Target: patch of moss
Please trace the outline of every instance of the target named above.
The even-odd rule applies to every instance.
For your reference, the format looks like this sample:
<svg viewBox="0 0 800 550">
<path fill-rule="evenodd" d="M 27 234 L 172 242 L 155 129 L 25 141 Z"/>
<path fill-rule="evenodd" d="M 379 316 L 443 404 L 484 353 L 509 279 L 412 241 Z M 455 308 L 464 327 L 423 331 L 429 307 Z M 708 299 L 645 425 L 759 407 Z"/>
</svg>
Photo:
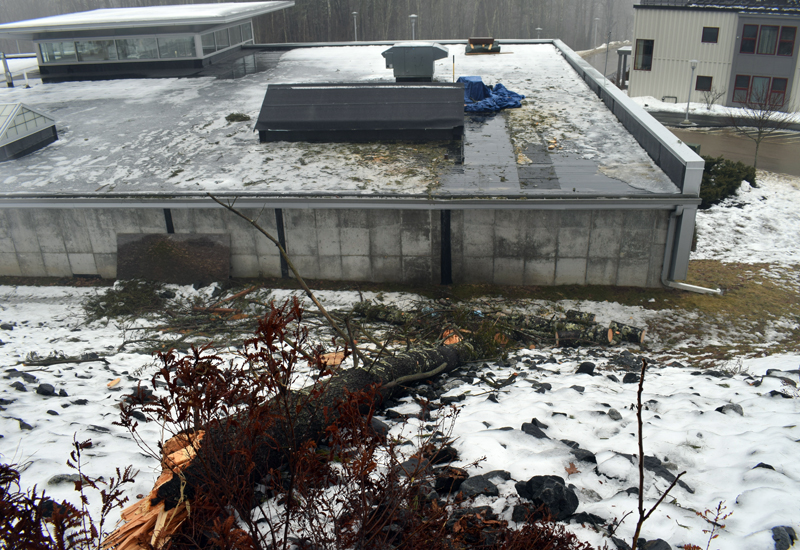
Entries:
<svg viewBox="0 0 800 550">
<path fill-rule="evenodd" d="M 225 117 L 225 118 L 228 123 L 239 122 L 244 122 L 252 120 L 249 115 L 242 113 L 238 113 L 234 112 L 236 113 L 231 113 Z"/>
</svg>

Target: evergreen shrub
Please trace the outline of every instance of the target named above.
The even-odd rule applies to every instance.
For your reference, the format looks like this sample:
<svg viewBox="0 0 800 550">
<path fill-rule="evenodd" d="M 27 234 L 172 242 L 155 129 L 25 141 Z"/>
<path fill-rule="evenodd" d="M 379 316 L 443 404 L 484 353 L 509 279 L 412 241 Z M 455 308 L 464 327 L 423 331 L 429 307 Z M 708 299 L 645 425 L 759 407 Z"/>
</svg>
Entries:
<svg viewBox="0 0 800 550">
<path fill-rule="evenodd" d="M 742 181 L 747 181 L 751 186 L 756 187 L 756 179 L 755 168 L 739 161 L 735 162 L 721 157 L 703 156 L 705 166 L 700 191 L 701 204 L 699 209 L 707 209 L 734 194 L 740 188 Z"/>
</svg>

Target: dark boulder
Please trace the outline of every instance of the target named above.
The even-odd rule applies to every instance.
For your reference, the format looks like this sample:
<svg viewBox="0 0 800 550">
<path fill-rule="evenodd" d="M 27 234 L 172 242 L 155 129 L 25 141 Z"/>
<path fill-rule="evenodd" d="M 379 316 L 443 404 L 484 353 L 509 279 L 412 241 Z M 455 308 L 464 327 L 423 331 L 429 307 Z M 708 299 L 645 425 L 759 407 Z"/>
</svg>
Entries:
<svg viewBox="0 0 800 550">
<path fill-rule="evenodd" d="M 515 486 L 518 493 L 521 497 L 531 501 L 536 506 L 543 506 L 548 509 L 554 520 L 563 521 L 576 512 L 579 502 L 574 490 L 566 486 L 564 479 L 558 476 L 547 475 L 545 476 L 534 476 L 526 482 L 518 482 Z"/>
</svg>

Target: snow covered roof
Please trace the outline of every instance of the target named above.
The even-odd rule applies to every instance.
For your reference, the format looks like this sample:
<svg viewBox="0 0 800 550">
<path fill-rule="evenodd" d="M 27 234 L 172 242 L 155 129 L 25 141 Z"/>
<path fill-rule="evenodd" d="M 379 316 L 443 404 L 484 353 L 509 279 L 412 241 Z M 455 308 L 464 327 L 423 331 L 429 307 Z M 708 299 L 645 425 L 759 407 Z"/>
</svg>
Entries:
<svg viewBox="0 0 800 550">
<path fill-rule="evenodd" d="M 55 121 L 47 115 L 36 110 L 21 103 L 9 104 L 0 103 L 0 147 L 12 142 L 17 141 L 25 137 L 48 127 L 55 125 Z"/>
<path fill-rule="evenodd" d="M 795 14 L 800 13 L 800 0 L 641 0 L 640 4 L 634 7 L 661 7 L 728 10 L 765 12 L 771 14 Z"/>
<path fill-rule="evenodd" d="M 273 68 L 232 81 L 212 78 L 127 80 L 49 84 L 0 89 L 0 102 L 22 102 L 58 116 L 60 140 L 39 152 L 6 164 L 0 174 L 0 195 L 176 195 L 232 192 L 257 195 L 312 195 L 523 196 L 623 197 L 681 193 L 552 44 L 507 44 L 503 55 L 467 56 L 458 47 L 455 52 L 456 75 L 478 75 L 489 85 L 501 82 L 509 89 L 527 96 L 520 109 L 510 109 L 494 117 L 465 116 L 464 163 L 456 164 L 457 156 L 445 144 L 385 143 L 260 143 L 254 127 L 268 85 L 281 83 L 392 82 L 394 78 L 381 55 L 386 46 L 301 47 L 284 53 Z M 452 82 L 453 59 L 436 61 L 435 81 Z"/>
<path fill-rule="evenodd" d="M 184 25 L 218 25 L 230 23 L 294 6 L 294 0 L 275 1 L 203 4 L 100 9 L 89 11 L 65 14 L 24 21 L 13 22 L 0 25 L 0 38 L 18 38 L 22 35 L 29 35 L 36 33 L 75 31 Z"/>
</svg>

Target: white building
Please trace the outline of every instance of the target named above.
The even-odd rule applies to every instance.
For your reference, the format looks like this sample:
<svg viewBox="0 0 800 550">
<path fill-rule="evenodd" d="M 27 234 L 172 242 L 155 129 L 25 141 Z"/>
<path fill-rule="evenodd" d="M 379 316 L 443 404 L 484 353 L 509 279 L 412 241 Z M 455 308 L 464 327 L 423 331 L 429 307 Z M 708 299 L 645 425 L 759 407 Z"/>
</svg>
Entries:
<svg viewBox="0 0 800 550">
<path fill-rule="evenodd" d="M 653 96 L 659 99 L 686 103 L 692 79 L 690 101 L 701 102 L 705 91 L 724 92 L 719 102 L 732 107 L 759 97 L 769 97 L 770 102 L 800 110 L 800 96 L 797 33 L 800 22 L 800 4 L 788 0 L 643 0 L 635 8 L 634 44 L 629 91 L 630 96 Z M 693 79 L 690 60 L 698 60 Z"/>
</svg>

